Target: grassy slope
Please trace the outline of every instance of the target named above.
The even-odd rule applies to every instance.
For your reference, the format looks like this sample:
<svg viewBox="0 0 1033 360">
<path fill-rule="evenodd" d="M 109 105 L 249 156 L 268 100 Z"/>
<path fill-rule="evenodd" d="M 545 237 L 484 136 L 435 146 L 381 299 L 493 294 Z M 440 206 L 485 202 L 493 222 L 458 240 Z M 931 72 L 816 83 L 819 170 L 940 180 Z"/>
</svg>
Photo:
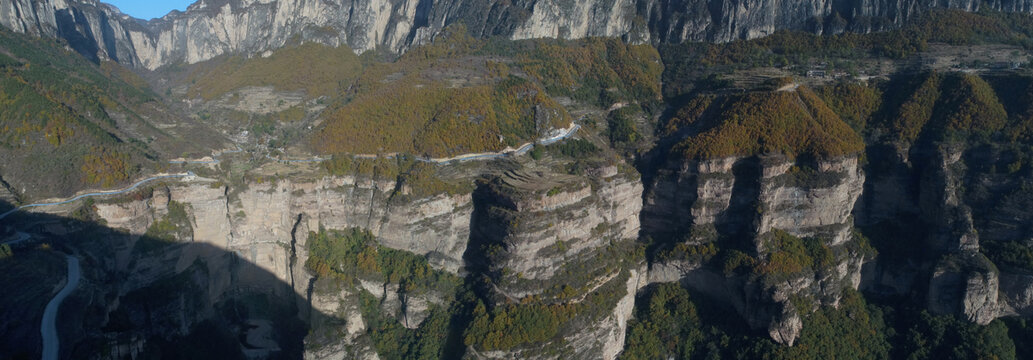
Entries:
<svg viewBox="0 0 1033 360">
<path fill-rule="evenodd" d="M 444 39 L 409 52 L 395 63 L 379 64 L 369 67 L 356 83 L 351 102 L 335 108 L 326 115 L 327 126 L 315 136 L 314 146 L 317 151 L 327 153 L 351 152 L 360 153 L 405 152 L 436 156 L 485 151 L 495 151 L 535 139 L 550 128 L 565 127 L 571 120 L 565 109 L 553 100 L 552 96 L 570 97 L 582 103 L 603 106 L 622 101 L 651 102 L 659 98 L 659 77 L 662 70 L 657 52 L 649 46 L 629 46 L 615 40 L 595 39 L 573 42 L 547 40 L 516 42 L 480 41 L 453 32 Z M 463 74 L 481 81 L 456 87 L 447 73 Z"/>
<path fill-rule="evenodd" d="M 422 155 L 444 156 L 473 152 L 496 151 L 536 139 L 546 130 L 567 126 L 572 120 L 566 110 L 553 97 L 568 97 L 585 104 L 607 107 L 616 102 L 659 102 L 661 65 L 658 52 L 650 46 L 627 45 L 616 39 L 589 39 L 581 41 L 534 40 L 517 42 L 472 39 L 460 25 L 450 28 L 433 43 L 411 49 L 396 61 L 377 61 L 372 53 L 357 56 L 345 47 L 333 48 L 316 44 L 291 45 L 262 57 L 224 56 L 201 64 L 172 66 L 159 71 L 160 76 L 170 79 L 171 88 L 186 89 L 186 98 L 208 101 L 224 99 L 234 102 L 233 94 L 246 87 L 271 86 L 277 91 L 304 91 L 307 99 L 317 99 L 328 107 L 309 106 L 308 121 L 315 117 L 322 123 L 307 142 L 316 153 L 410 153 Z M 274 119 L 265 123 L 264 131 L 252 132 L 273 135 L 292 124 Z M 233 113 L 223 117 L 232 120 L 246 121 L 250 115 Z"/>
<path fill-rule="evenodd" d="M 358 56 L 345 46 L 334 48 L 312 43 L 290 46 L 277 50 L 267 57 L 256 57 L 248 59 L 238 55 L 224 56 L 192 69 L 186 77 L 191 84 L 188 90 L 188 97 L 200 97 L 207 100 L 215 99 L 240 88 L 252 86 L 271 86 L 280 91 L 305 91 L 309 96 L 314 97 L 333 95 L 347 88 L 362 71 L 362 65 Z"/>
<path fill-rule="evenodd" d="M 666 132 L 673 134 L 683 127 L 693 126 L 702 129 L 675 146 L 674 151 L 688 158 L 702 159 L 732 156 L 744 156 L 775 152 L 793 156 L 806 154 L 821 157 L 830 157 L 858 153 L 865 147 L 861 137 L 808 88 L 800 87 L 798 91 L 774 92 L 761 92 L 738 95 L 721 96 L 717 99 L 697 99 L 676 115 L 666 126 Z"/>
<path fill-rule="evenodd" d="M 660 47 L 666 68 L 664 75 L 664 93 L 670 97 L 682 95 L 693 90 L 690 79 L 727 69 L 740 69 L 770 66 L 805 64 L 810 60 L 828 61 L 833 58 L 842 60 L 880 58 L 893 59 L 904 59 L 928 49 L 929 43 L 944 43 L 954 45 L 989 44 L 1007 44 L 1033 48 L 1033 17 L 1017 13 L 1002 13 L 988 12 L 972 13 L 955 10 L 932 10 L 922 15 L 902 28 L 890 31 L 868 34 L 846 33 L 828 36 L 817 35 L 810 33 L 783 30 L 766 37 L 750 40 L 739 40 L 722 44 L 697 43 L 669 44 Z"/>
<path fill-rule="evenodd" d="M 94 64 L 48 40 L 36 39 L 0 30 L 0 152 L 0 175 L 24 198 L 64 195 L 85 187 L 112 186 L 127 182 L 140 173 L 158 168 L 164 153 L 183 151 L 192 148 L 191 143 L 205 137 L 197 137 L 190 141 L 184 141 L 168 131 L 154 126 L 152 122 L 173 122 L 157 98 L 135 74 L 112 63 Z"/>
</svg>

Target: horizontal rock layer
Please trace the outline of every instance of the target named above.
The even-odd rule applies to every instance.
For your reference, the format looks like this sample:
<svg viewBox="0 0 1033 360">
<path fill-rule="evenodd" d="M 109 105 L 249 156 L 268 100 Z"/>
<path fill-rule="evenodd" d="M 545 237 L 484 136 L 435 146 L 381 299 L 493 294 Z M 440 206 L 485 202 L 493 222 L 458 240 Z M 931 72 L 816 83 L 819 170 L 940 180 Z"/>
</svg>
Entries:
<svg viewBox="0 0 1033 360">
<path fill-rule="evenodd" d="M 663 259 L 650 265 L 649 282 L 679 282 L 702 293 L 730 304 L 754 328 L 765 329 L 775 341 L 792 345 L 802 329 L 801 315 L 790 303 L 790 297 L 799 296 L 814 300 L 815 305 L 836 305 L 843 289 L 860 287 L 861 266 L 869 259 L 866 254 L 852 250 L 857 240 L 851 234 L 853 221 L 851 213 L 864 187 L 864 178 L 855 156 L 801 165 L 783 156 L 735 157 L 698 161 L 672 161 L 660 171 L 651 190 L 646 193 L 643 211 L 643 230 L 659 239 L 694 246 L 715 242 L 718 247 L 733 247 L 736 241 L 747 241 L 753 245 L 748 251 L 763 264 L 768 253 L 774 250 L 770 242 L 775 231 L 783 231 L 796 237 L 816 237 L 837 256 L 823 269 L 805 269 L 798 273 L 755 276 L 723 274 L 690 259 Z"/>
</svg>

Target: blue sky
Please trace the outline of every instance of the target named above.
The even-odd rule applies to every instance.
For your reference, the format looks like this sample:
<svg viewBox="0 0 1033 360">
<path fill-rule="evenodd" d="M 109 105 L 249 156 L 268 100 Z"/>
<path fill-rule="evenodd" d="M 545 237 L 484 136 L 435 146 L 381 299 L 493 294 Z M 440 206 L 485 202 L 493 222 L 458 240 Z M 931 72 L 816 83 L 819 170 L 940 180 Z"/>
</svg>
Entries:
<svg viewBox="0 0 1033 360">
<path fill-rule="evenodd" d="M 173 9 L 183 10 L 197 0 L 100 0 L 116 6 L 124 13 L 142 19 L 147 20 L 164 16 Z"/>
</svg>

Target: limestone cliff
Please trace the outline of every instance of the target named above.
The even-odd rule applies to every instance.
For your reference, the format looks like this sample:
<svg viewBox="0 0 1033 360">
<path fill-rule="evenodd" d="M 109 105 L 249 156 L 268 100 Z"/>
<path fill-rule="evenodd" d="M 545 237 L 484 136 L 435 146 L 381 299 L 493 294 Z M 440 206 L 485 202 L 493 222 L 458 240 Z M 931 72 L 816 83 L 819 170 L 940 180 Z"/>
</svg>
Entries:
<svg viewBox="0 0 1033 360">
<path fill-rule="evenodd" d="M 422 294 L 408 293 L 397 284 L 375 279 L 363 280 L 360 287 L 327 291 L 337 286 L 326 282 L 317 283 L 304 265 L 308 259 L 307 243 L 310 230 L 360 228 L 375 234 L 381 245 L 425 256 L 433 267 L 457 275 L 467 245 L 473 208 L 470 194 L 432 196 L 425 198 L 413 198 L 395 194 L 396 184 L 362 177 L 327 177 L 305 181 L 288 181 L 255 183 L 232 189 L 214 181 L 163 185 L 143 192 L 144 196 L 135 200 L 99 203 L 95 205 L 96 215 L 110 227 L 128 232 L 127 242 L 103 268 L 131 274 L 120 286 L 120 294 L 132 294 L 140 290 L 152 291 L 154 286 L 177 278 L 204 291 L 180 300 L 199 302 L 189 305 L 161 302 L 173 312 L 184 312 L 190 316 L 159 314 L 134 308 L 131 301 L 108 302 L 106 313 L 153 314 L 154 320 L 165 322 L 174 317 L 172 328 L 153 328 L 151 332 L 163 336 L 186 335 L 194 326 L 213 317 L 219 304 L 236 301 L 250 290 L 273 296 L 279 301 L 307 303 L 312 307 L 298 306 L 290 316 L 321 327 L 328 317 L 336 317 L 348 322 L 342 330 L 352 336 L 316 340 L 333 344 L 311 354 L 317 358 L 376 353 L 371 347 L 356 348 L 352 345 L 364 343 L 358 333 L 365 332 L 358 306 L 361 290 L 378 298 L 385 314 L 390 314 L 406 327 L 415 328 L 427 316 L 430 305 L 443 303 L 450 294 L 428 293 Z M 190 232 L 175 240 L 185 244 L 149 251 L 154 223 L 167 220 L 173 206 L 184 209 Z M 145 334 L 126 333 L 108 345 L 137 355 L 150 338 Z M 348 345 L 349 353 L 338 346 Z"/>
<path fill-rule="evenodd" d="M 561 327 L 548 351 L 579 359 L 614 359 L 623 348 L 625 328 L 633 307 L 635 295 L 644 284 L 646 274 L 635 249 L 638 235 L 642 185 L 635 176 L 617 171 L 612 167 L 598 170 L 599 176 L 585 179 L 562 175 L 514 172 L 484 182 L 475 194 L 474 255 L 471 270 L 481 272 L 490 280 L 482 295 L 499 306 L 509 303 L 557 304 L 582 309 Z M 475 345 L 470 349 L 473 358 L 494 359 L 515 358 L 553 358 L 535 343 L 512 348 L 486 350 Z M 587 308 L 577 307 L 593 303 Z"/>
<path fill-rule="evenodd" d="M 856 212 L 858 225 L 884 241 L 882 247 L 893 252 L 880 254 L 879 260 L 865 271 L 863 288 L 874 294 L 924 296 L 927 308 L 935 313 L 956 315 L 980 324 L 987 324 L 998 317 L 1028 313 L 1028 270 L 1019 262 L 1006 260 L 1004 255 L 1017 251 L 1022 247 L 1001 248 L 1025 243 L 1028 236 L 1024 226 L 1017 224 L 1033 217 L 1026 205 L 1025 176 L 1015 171 L 1005 173 L 994 169 L 1007 158 L 1006 146 L 989 142 L 953 139 L 921 139 L 913 142 L 885 139 L 869 145 L 867 153 L 871 166 L 865 190 Z"/>
<path fill-rule="evenodd" d="M 595 171 L 604 177 L 585 183 L 567 174 L 485 185 L 473 194 L 439 195 L 422 198 L 401 195 L 393 182 L 377 181 L 363 177 L 332 177 L 247 184 L 245 188 L 234 188 L 212 181 L 156 187 L 138 200 L 97 203 L 96 214 L 110 226 L 139 236 L 167 217 L 172 203 L 185 209 L 191 231 L 180 240 L 226 251 L 255 269 L 233 272 L 233 259 L 176 252 L 163 252 L 160 258 L 165 264 L 132 260 L 139 257 L 138 245 L 128 246 L 111 266 L 136 273 L 126 289 L 148 288 L 151 284 L 186 274 L 200 256 L 211 279 L 194 279 L 209 291 L 202 297 L 214 303 L 224 300 L 231 288 L 263 288 L 263 276 L 271 276 L 288 287 L 273 291 L 278 297 L 306 299 L 312 310 L 300 306 L 298 315 L 317 328 L 346 336 L 323 336 L 319 329 L 308 341 L 319 346 L 310 348 L 308 356 L 319 358 L 376 358 L 364 321 L 372 321 L 359 309 L 365 295 L 374 298 L 381 311 L 405 327 L 417 329 L 433 307 L 450 306 L 453 294 L 434 291 L 417 293 L 385 280 L 361 278 L 356 286 L 343 286 L 319 277 L 303 266 L 308 259 L 309 230 L 360 228 L 373 233 L 381 246 L 425 256 L 434 268 L 456 276 L 486 268 L 494 284 L 486 295 L 502 304 L 529 297 L 546 303 L 593 304 L 582 308 L 578 328 L 563 330 L 556 345 L 579 358 L 615 358 L 623 348 L 625 328 L 638 290 L 644 285 L 645 271 L 635 250 L 639 227 L 639 206 L 642 190 L 637 177 L 612 167 Z M 491 358 L 534 354 L 533 347 L 514 350 L 470 349 L 474 353 Z M 483 265 L 472 259 L 466 245 L 472 238 L 478 244 L 474 254 L 503 243 L 506 250 L 485 257 Z M 198 311 L 195 320 L 179 324 L 180 334 L 212 314 Z M 111 346 L 132 346 L 122 339 Z M 612 300 L 597 300 L 601 291 Z M 538 188 L 543 184 L 553 184 L 552 188 Z"/>
<path fill-rule="evenodd" d="M 374 232 L 385 246 L 427 256 L 434 266 L 455 273 L 460 267 L 468 239 L 472 207 L 470 195 L 443 195 L 402 203 L 390 198 L 395 189 L 395 183 L 350 177 L 327 177 L 313 181 L 296 182 L 287 180 L 274 183 L 252 184 L 246 189 L 230 189 L 213 182 L 214 186 L 199 184 L 158 188 L 150 199 L 121 203 L 97 205 L 98 214 L 113 227 L 125 229 L 134 234 L 143 234 L 161 213 L 164 203 L 175 201 L 185 205 L 191 218 L 194 234 L 192 240 L 235 252 L 288 283 L 294 283 L 290 260 L 292 250 L 297 252 L 301 265 L 306 258 L 304 254 L 308 230 L 362 228 Z M 298 282 L 298 293 L 303 293 L 307 282 Z"/>
<path fill-rule="evenodd" d="M 121 14 L 117 9 L 94 0 L 10 0 L 0 4 L 0 23 L 14 31 L 67 40 L 73 49 L 93 59 L 111 59 L 123 64 L 151 69 L 182 62 L 194 64 L 227 53 L 256 54 L 279 48 L 296 38 L 335 46 L 346 45 L 358 52 L 379 48 L 396 53 L 432 38 L 448 25 L 463 23 L 471 34 L 481 37 L 501 36 L 513 39 L 548 37 L 572 39 L 593 36 L 621 37 L 634 42 L 726 41 L 764 36 L 783 29 L 829 32 L 848 30 L 865 32 L 897 26 L 928 8 L 947 8 L 976 11 L 982 6 L 1004 11 L 1033 12 L 1033 3 L 1028 0 L 1004 0 L 985 3 L 973 0 L 952 1 L 902 0 L 885 3 L 865 0 L 842 2 L 823 0 L 765 0 L 752 2 L 663 0 L 522 1 L 336 0 L 200 0 L 183 12 L 175 11 L 159 19 L 144 21 Z"/>
<path fill-rule="evenodd" d="M 854 156 L 802 165 L 781 156 L 744 157 L 736 157 L 697 161 L 673 161 L 661 170 L 656 182 L 645 198 L 644 219 L 655 219 L 644 226 L 645 232 L 661 239 L 679 234 L 689 235 L 674 238 L 674 250 L 658 255 L 659 259 L 651 265 L 649 280 L 653 282 L 678 281 L 700 292 L 729 303 L 754 328 L 766 329 L 775 341 L 792 345 L 802 328 L 800 315 L 789 300 L 794 297 L 809 298 L 814 306 L 837 304 L 843 288 L 858 289 L 862 265 L 872 259 L 862 240 L 853 235 L 852 210 L 863 189 L 864 177 Z M 814 239 L 818 247 L 827 251 L 826 259 L 805 267 L 784 266 L 773 253 L 782 253 L 794 238 Z M 709 267 L 712 246 L 723 249 L 733 248 L 757 259 L 756 267 L 748 275 Z"/>
<path fill-rule="evenodd" d="M 635 242 L 639 229 L 638 215 L 641 199 L 641 182 L 610 178 L 595 186 L 582 182 L 566 183 L 547 178 L 517 175 L 508 179 L 497 179 L 485 187 L 479 195 L 485 203 L 482 217 L 478 222 L 478 234 L 485 245 L 496 249 L 489 260 L 490 270 L 498 280 L 497 289 L 507 297 L 516 299 L 539 294 L 548 287 L 541 286 L 556 281 L 567 282 L 571 279 L 556 279 L 566 273 L 560 269 L 571 266 L 574 259 L 588 263 L 613 242 Z M 522 189 L 522 184 L 550 184 L 556 187 L 537 190 Z"/>
</svg>

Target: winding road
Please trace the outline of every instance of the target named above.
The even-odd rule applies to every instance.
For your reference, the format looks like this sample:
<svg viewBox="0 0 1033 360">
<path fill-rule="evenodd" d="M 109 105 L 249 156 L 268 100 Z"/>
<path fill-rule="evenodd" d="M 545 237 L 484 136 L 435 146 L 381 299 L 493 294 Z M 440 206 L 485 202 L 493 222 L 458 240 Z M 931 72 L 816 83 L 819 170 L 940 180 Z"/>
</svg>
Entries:
<svg viewBox="0 0 1033 360">
<path fill-rule="evenodd" d="M 473 153 L 459 155 L 452 157 L 443 158 L 415 157 L 414 160 L 420 162 L 436 164 L 446 164 L 454 162 L 460 162 L 478 160 L 487 160 L 500 158 L 513 155 L 522 155 L 526 153 L 536 145 L 549 145 L 571 137 L 582 127 L 572 122 L 571 127 L 564 129 L 560 129 L 558 134 L 548 137 L 542 138 L 535 142 L 526 143 L 515 149 L 508 148 L 499 152 Z M 269 160 L 286 163 L 297 163 L 320 162 L 330 159 L 323 157 L 316 157 L 305 159 L 282 159 L 266 154 L 265 157 Z M 374 159 L 378 158 L 393 159 L 399 155 L 395 152 L 390 154 L 356 154 L 350 155 L 354 158 L 361 159 Z M 202 161 L 186 162 L 189 163 L 212 163 L 212 161 Z M 213 161 L 217 163 L 218 159 Z M 185 163 L 181 161 L 179 163 Z"/>
<path fill-rule="evenodd" d="M 43 351 L 42 360 L 56 360 L 59 355 L 59 338 L 56 323 L 59 309 L 64 300 L 77 288 L 81 279 L 81 272 L 79 260 L 73 256 L 67 255 L 68 270 L 67 281 L 65 285 L 47 305 L 44 312 L 40 329 Z M 71 203 L 85 198 L 123 194 L 134 190 L 147 183 L 157 180 L 175 178 L 194 177 L 194 173 L 189 171 L 185 173 L 150 176 L 122 189 L 109 191 L 101 191 L 78 195 L 71 198 L 59 201 L 23 205 L 8 211 L 0 215 L 1 220 L 14 213 L 28 208 L 59 205 Z M 486 153 L 466 154 L 448 158 L 417 158 L 418 161 L 440 164 L 462 161 L 492 159 L 512 155 L 522 155 L 534 147 L 536 143 L 527 143 L 516 149 L 511 148 L 497 153 Z M 548 145 L 571 137 L 580 129 L 579 125 L 573 124 L 570 128 L 564 129 L 558 134 L 538 140 L 537 144 Z M 287 162 L 313 162 L 326 160 L 319 157 L 309 159 L 289 160 L 277 159 L 267 155 L 272 160 Z M 14 243 L 23 241 L 29 238 L 28 234 L 16 233 L 17 238 L 7 243 Z M 218 163 L 218 158 L 211 161 L 194 161 L 188 160 L 176 161 L 173 163 Z M 228 151 L 224 153 L 233 153 L 243 151 L 239 149 L 235 151 Z M 356 155 L 357 158 L 365 155 Z"/>
<path fill-rule="evenodd" d="M 60 201 L 44 203 L 39 203 L 23 205 L 8 211 L 0 215 L 0 221 L 11 214 L 24 209 L 36 207 L 60 205 L 71 203 L 85 198 L 101 196 L 116 195 L 126 193 L 134 190 L 142 185 L 155 180 L 174 178 L 181 178 L 190 176 L 194 176 L 194 173 L 189 171 L 185 173 L 153 176 L 141 180 L 128 187 L 118 190 L 96 192 L 78 195 L 68 199 Z"/>
<path fill-rule="evenodd" d="M 499 158 L 512 155 L 523 155 L 533 148 L 536 144 L 545 145 L 549 145 L 568 138 L 574 135 L 580 129 L 580 125 L 572 123 L 570 127 L 561 131 L 556 135 L 540 139 L 536 142 L 527 143 L 516 149 L 509 149 L 494 153 L 484 153 L 464 154 L 449 158 L 420 158 L 416 160 L 441 164 L 474 160 L 483 160 Z"/>
<path fill-rule="evenodd" d="M 65 285 L 51 301 L 46 306 L 43 316 L 40 329 L 42 340 L 42 360 L 54 360 L 58 359 L 59 351 L 59 339 L 56 322 L 59 308 L 63 301 L 78 287 L 81 277 L 80 267 L 78 258 L 67 256 L 68 270 L 67 281 Z"/>
<path fill-rule="evenodd" d="M 509 148 L 500 152 L 492 153 L 481 153 L 465 154 L 447 158 L 437 158 L 417 157 L 416 161 L 439 164 L 477 160 L 486 160 L 499 158 L 512 155 L 521 155 L 532 149 L 536 144 L 549 145 L 571 137 L 580 129 L 580 125 L 572 122 L 570 128 L 562 129 L 554 135 L 540 139 L 536 142 L 527 143 L 515 149 Z M 85 198 L 103 196 L 123 194 L 134 190 L 140 186 L 149 182 L 162 179 L 191 177 L 196 175 L 189 171 L 185 173 L 153 176 L 141 180 L 128 187 L 119 190 L 95 192 L 80 195 L 61 201 L 23 205 L 8 211 L 0 215 L 1 220 L 14 213 L 28 208 L 68 204 Z M 328 159 L 321 157 L 315 157 L 308 159 L 278 159 L 266 153 L 268 159 L 275 161 L 290 163 L 320 162 Z M 169 163 L 178 164 L 216 164 L 221 161 L 212 157 L 212 160 L 173 160 Z M 224 151 L 214 155 L 214 157 L 230 153 L 239 153 L 245 151 L 239 148 L 235 150 Z M 358 154 L 353 156 L 357 158 L 374 158 L 378 155 Z"/>
<path fill-rule="evenodd" d="M 14 245 L 25 241 L 31 239 L 31 237 L 29 234 L 22 232 L 16 232 L 15 236 L 11 239 L 3 242 L 3 244 Z"/>
</svg>

